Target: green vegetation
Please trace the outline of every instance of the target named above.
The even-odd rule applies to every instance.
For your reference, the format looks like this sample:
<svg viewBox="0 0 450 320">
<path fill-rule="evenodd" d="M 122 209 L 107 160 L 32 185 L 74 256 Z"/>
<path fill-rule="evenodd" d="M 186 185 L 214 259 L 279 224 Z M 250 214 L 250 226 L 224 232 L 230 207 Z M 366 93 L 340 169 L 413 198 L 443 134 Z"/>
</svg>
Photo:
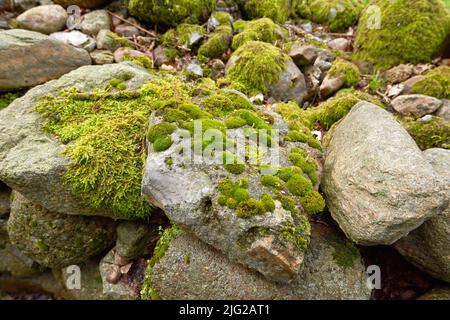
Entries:
<svg viewBox="0 0 450 320">
<path fill-rule="evenodd" d="M 198 55 L 201 57 L 212 58 L 219 58 L 228 51 L 231 42 L 232 36 L 232 30 L 230 26 L 219 26 L 206 42 L 201 45 L 198 51 Z"/>
<path fill-rule="evenodd" d="M 337 76 L 342 77 L 345 87 L 353 87 L 357 85 L 360 79 L 360 72 L 357 66 L 352 63 L 338 57 L 333 63 L 333 67 L 328 71 L 328 76 Z"/>
<path fill-rule="evenodd" d="M 292 12 L 290 0 L 249 0 L 245 2 L 244 9 L 245 13 L 249 19 L 253 19 L 258 18 L 267 17 L 279 23 L 284 23 L 288 18 Z"/>
<path fill-rule="evenodd" d="M 441 0 L 377 0 L 376 5 L 381 9 L 381 28 L 374 27 L 373 14 L 373 7 L 367 7 L 360 18 L 358 30 L 355 42 L 355 58 L 372 62 L 380 69 L 386 69 L 402 63 L 412 63 L 429 62 L 441 45 L 449 32 L 450 24 L 449 12 Z"/>
<path fill-rule="evenodd" d="M 128 0 L 128 9 L 130 14 L 145 21 L 164 24 L 170 26 L 175 26 L 182 22 L 189 23 L 197 23 L 205 21 L 216 6 L 216 0 L 167 0 L 162 2 L 159 0 Z"/>
<path fill-rule="evenodd" d="M 283 40 L 283 38 L 287 38 L 287 31 L 276 24 L 272 20 L 268 18 L 261 18 L 261 19 L 250 21 L 242 25 L 242 31 L 234 36 L 233 40 L 232 45 L 233 50 L 235 50 L 244 44 L 253 41 L 258 41 L 265 42 L 273 44 L 277 41 Z"/>
<path fill-rule="evenodd" d="M 419 147 L 423 150 L 431 148 L 439 148 L 450 149 L 450 126 L 449 122 L 439 117 L 434 117 L 428 121 L 424 122 L 420 120 L 409 119 L 403 122 L 403 125 L 416 142 Z"/>
<path fill-rule="evenodd" d="M 297 216 L 294 223 L 290 223 L 285 225 L 278 231 L 281 238 L 288 242 L 292 244 L 295 249 L 299 252 L 305 251 L 310 241 L 310 232 L 311 234 L 310 225 L 308 219 L 304 216 Z"/>
<path fill-rule="evenodd" d="M 411 89 L 413 93 L 422 94 L 435 97 L 441 99 L 450 99 L 450 66 L 441 66 L 429 71 L 425 74 L 424 79 L 420 80 L 413 85 Z"/>
<path fill-rule="evenodd" d="M 4 94 L 0 94 L 0 110 L 4 109 L 16 99 L 21 95 L 17 93 L 6 93 Z"/>
<path fill-rule="evenodd" d="M 339 236 L 335 234 L 330 234 L 326 237 L 332 246 L 334 251 L 333 254 L 333 258 L 338 265 L 344 268 L 353 268 L 360 257 L 359 249 L 349 240 L 343 237 Z"/>
<path fill-rule="evenodd" d="M 233 54 L 232 58 L 238 59 L 228 70 L 226 78 L 231 87 L 244 92 L 250 95 L 267 92 L 267 85 L 274 83 L 278 81 L 281 73 L 285 68 L 285 64 L 290 58 L 279 49 L 271 44 L 258 41 L 250 41 L 240 47 Z"/>
<path fill-rule="evenodd" d="M 153 267 L 164 257 L 165 253 L 169 247 L 172 240 L 182 235 L 184 232 L 176 226 L 172 226 L 172 227 L 165 229 L 163 233 L 157 243 L 154 249 L 152 258 L 148 262 L 147 268 L 141 292 L 141 299 L 146 300 L 159 300 L 159 296 L 156 290 L 152 286 L 152 279 Z"/>
</svg>

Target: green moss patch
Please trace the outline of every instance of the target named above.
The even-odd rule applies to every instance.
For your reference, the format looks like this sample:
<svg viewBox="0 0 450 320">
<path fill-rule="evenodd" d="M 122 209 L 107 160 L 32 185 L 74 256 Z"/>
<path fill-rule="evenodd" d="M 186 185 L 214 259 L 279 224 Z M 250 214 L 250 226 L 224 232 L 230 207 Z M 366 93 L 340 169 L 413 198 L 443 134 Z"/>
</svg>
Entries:
<svg viewBox="0 0 450 320">
<path fill-rule="evenodd" d="M 347 239 L 334 234 L 329 234 L 326 239 L 333 246 L 333 258 L 338 265 L 344 268 L 354 268 L 355 264 L 361 257 L 358 249 L 351 241 Z"/>
<path fill-rule="evenodd" d="M 357 66 L 352 63 L 347 61 L 343 59 L 338 58 L 333 62 L 333 66 L 328 72 L 328 76 L 337 76 L 342 77 L 345 87 L 353 87 L 357 85 L 360 79 L 360 72 Z"/>
<path fill-rule="evenodd" d="M 280 237 L 289 243 L 291 243 L 295 249 L 299 252 L 305 251 L 310 241 L 310 232 L 311 234 L 310 225 L 308 219 L 304 216 L 297 216 L 294 223 L 291 223 L 284 226 L 278 231 Z"/>
<path fill-rule="evenodd" d="M 441 0 L 378 0 L 374 3 L 381 12 L 380 27 L 374 25 L 374 6 L 368 6 L 364 11 L 361 16 L 355 41 L 355 58 L 372 62 L 380 69 L 387 69 L 398 64 L 427 62 L 431 61 L 433 54 L 437 52 L 448 34 L 450 26 L 449 12 Z"/>
<path fill-rule="evenodd" d="M 291 0 L 249 0 L 245 1 L 244 8 L 245 13 L 249 19 L 261 18 L 262 17 L 267 17 L 279 23 L 284 23 L 292 13 L 291 4 Z"/>
<path fill-rule="evenodd" d="M 244 44 L 251 41 L 260 41 L 269 43 L 273 44 L 277 41 L 281 41 L 288 36 L 287 30 L 283 29 L 276 24 L 269 18 L 261 18 L 261 19 L 250 21 L 242 25 L 242 31 L 234 36 L 233 40 L 232 45 L 233 50 L 235 50 Z"/>
<path fill-rule="evenodd" d="M 450 149 L 450 126 L 449 122 L 439 117 L 434 117 L 428 121 L 422 122 L 419 118 L 418 120 L 410 119 L 403 121 L 403 125 L 416 142 L 419 147 L 423 150 L 431 148 L 439 148 Z"/>
<path fill-rule="evenodd" d="M 232 30 L 230 26 L 219 26 L 215 31 L 208 39 L 205 43 L 201 45 L 198 51 L 198 55 L 201 57 L 212 58 L 219 58 L 228 51 L 231 43 L 232 35 Z"/>
<path fill-rule="evenodd" d="M 426 95 L 435 97 L 439 99 L 450 99 L 450 66 L 440 66 L 430 71 L 425 74 L 424 79 L 420 80 L 413 85 L 411 89 L 413 93 Z"/>
</svg>

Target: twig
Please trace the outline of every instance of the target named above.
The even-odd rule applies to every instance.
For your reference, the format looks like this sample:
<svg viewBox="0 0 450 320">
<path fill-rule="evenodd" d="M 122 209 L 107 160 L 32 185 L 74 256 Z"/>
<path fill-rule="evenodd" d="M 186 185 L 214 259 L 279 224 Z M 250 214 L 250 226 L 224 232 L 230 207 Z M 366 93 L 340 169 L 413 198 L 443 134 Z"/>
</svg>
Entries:
<svg viewBox="0 0 450 320">
<path fill-rule="evenodd" d="M 158 39 L 158 36 L 154 33 L 142 27 L 127 20 L 108 10 L 107 11 L 108 13 L 114 17 L 115 17 L 120 20 L 135 27 L 139 30 L 150 35 L 156 39 Z"/>
</svg>

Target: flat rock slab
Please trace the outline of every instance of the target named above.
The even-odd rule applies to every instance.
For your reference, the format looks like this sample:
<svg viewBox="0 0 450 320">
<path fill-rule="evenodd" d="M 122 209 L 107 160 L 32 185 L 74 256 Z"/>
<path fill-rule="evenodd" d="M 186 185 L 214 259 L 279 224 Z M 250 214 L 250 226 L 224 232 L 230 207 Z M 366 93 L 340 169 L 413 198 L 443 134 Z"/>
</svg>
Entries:
<svg viewBox="0 0 450 320">
<path fill-rule="evenodd" d="M 0 91 L 8 91 L 16 89 L 32 87 L 60 77 L 69 72 L 82 66 L 91 64 L 91 60 L 87 51 L 63 44 L 43 34 L 37 32 L 18 29 L 11 29 L 13 30 L 0 31 L 0 65 Z"/>
<path fill-rule="evenodd" d="M 358 103 L 334 130 L 331 140 L 326 151 L 322 188 L 325 193 L 328 207 L 332 215 L 349 238 L 357 243 L 365 245 L 391 244 L 418 227 L 425 221 L 441 212 L 447 201 L 444 190 L 446 183 L 433 168 L 412 139 L 391 114 L 379 107 L 367 102 Z"/>
</svg>

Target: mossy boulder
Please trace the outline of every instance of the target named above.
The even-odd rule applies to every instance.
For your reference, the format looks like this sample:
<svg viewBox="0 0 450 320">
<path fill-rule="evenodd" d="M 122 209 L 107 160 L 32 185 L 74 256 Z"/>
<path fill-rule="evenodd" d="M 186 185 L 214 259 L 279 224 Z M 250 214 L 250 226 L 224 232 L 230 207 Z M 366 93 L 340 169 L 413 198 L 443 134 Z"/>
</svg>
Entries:
<svg viewBox="0 0 450 320">
<path fill-rule="evenodd" d="M 292 0 L 241 0 L 243 10 L 248 19 L 253 19 L 265 17 L 269 18 L 279 23 L 284 23 L 289 17 L 293 11 L 292 6 Z"/>
<path fill-rule="evenodd" d="M 296 2 L 296 9 L 298 14 L 303 17 L 311 20 L 315 22 L 327 25 L 331 31 L 344 31 L 357 22 L 362 10 L 363 10 L 366 1 L 362 0 L 300 0 Z"/>
<path fill-rule="evenodd" d="M 288 38 L 288 34 L 287 30 L 275 23 L 269 18 L 263 18 L 243 23 L 242 24 L 242 29 L 238 34 L 233 37 L 232 47 L 234 51 L 235 50 L 244 44 L 250 41 L 260 41 L 269 43 L 273 44 L 277 41 L 282 41 Z"/>
<path fill-rule="evenodd" d="M 306 82 L 304 76 L 289 56 L 280 49 L 268 43 L 257 41 L 250 41 L 241 46 L 233 54 L 227 64 L 225 82 L 229 84 L 231 88 L 240 90 L 247 94 L 252 95 L 260 93 L 267 94 L 276 100 L 286 101 L 295 100 L 299 103 L 302 103 L 307 94 Z"/>
<path fill-rule="evenodd" d="M 366 280 L 365 267 L 358 249 L 336 230 L 323 224 L 311 223 L 311 243 L 305 257 L 304 266 L 295 279 L 291 284 L 280 284 L 267 280 L 259 274 L 231 261 L 224 255 L 190 234 L 179 235 L 167 243 L 163 256 L 147 271 L 146 279 L 151 279 L 151 291 L 154 295 L 147 295 L 148 290 L 144 291 L 143 299 L 158 298 L 167 300 L 178 299 L 216 299 L 297 300 L 306 300 L 329 299 L 343 300 L 350 299 L 365 300 L 369 299 L 371 290 L 366 287 Z"/>
<path fill-rule="evenodd" d="M 427 72 L 422 79 L 413 84 L 411 88 L 411 93 L 421 94 L 438 98 L 439 99 L 450 99 L 450 66 L 441 66 Z"/>
<path fill-rule="evenodd" d="M 288 282 L 297 271 L 309 241 L 309 227 L 308 216 L 323 211 L 325 203 L 317 191 L 319 165 L 316 161 L 321 152 L 299 141 L 284 141 L 280 163 L 272 163 L 281 173 L 271 169 L 270 155 L 282 142 L 272 135 L 272 130 L 281 129 L 283 138 L 287 132 L 286 125 L 280 115 L 252 104 L 241 92 L 227 88 L 219 88 L 211 79 L 205 79 L 196 84 L 182 81 L 179 77 L 167 76 L 159 79 L 158 85 L 164 98 L 164 92 L 176 92 L 176 99 L 161 101 L 161 107 L 152 113 L 147 138 L 149 151 L 141 190 L 149 202 L 163 210 L 172 222 L 185 229 L 190 230 L 203 240 L 225 253 L 231 260 L 237 261 L 257 270 L 270 279 L 281 282 Z M 245 140 L 260 141 L 260 146 L 251 144 L 239 149 L 245 153 L 241 154 L 232 146 L 243 146 Z M 284 166 L 294 167 L 292 176 L 283 170 Z M 164 148 L 159 148 L 164 141 Z"/>
<path fill-rule="evenodd" d="M 429 62 L 433 56 L 439 49 L 448 34 L 450 26 L 450 14 L 441 0 L 400 0 L 396 1 L 384 0 L 377 0 L 365 9 L 360 19 L 355 44 L 355 58 L 372 62 L 377 68 L 386 69 L 402 63 L 412 63 Z M 382 15 L 374 19 L 378 14 Z"/>
<path fill-rule="evenodd" d="M 16 100 L 8 107 L 0 111 L 0 179 L 32 201 L 37 201 L 50 210 L 56 212 L 75 215 L 92 215 L 128 219 L 147 217 L 151 213 L 151 209 L 140 195 L 140 184 L 142 173 L 141 151 L 136 133 L 145 134 L 145 127 L 148 119 L 145 113 L 148 108 L 134 96 L 110 86 L 110 80 L 117 79 L 129 90 L 137 89 L 152 76 L 146 70 L 129 62 L 124 63 L 80 68 L 64 76 L 60 79 L 32 89 L 24 96 Z M 110 90 L 104 97 L 101 104 L 96 103 L 100 95 L 92 93 L 95 89 Z M 118 118 L 111 110 L 120 110 L 116 108 L 122 108 Z M 63 93 L 59 90 L 71 88 Z M 140 108 L 144 113 L 139 112 L 136 108 Z M 102 106 L 98 110 L 93 106 Z M 119 144 L 117 139 L 124 139 Z M 66 108 L 68 104 L 74 108 Z"/>
<path fill-rule="evenodd" d="M 431 148 L 439 148 L 450 149 L 450 123 L 444 119 L 440 117 L 433 116 L 426 120 L 409 118 L 403 121 L 402 123 L 404 127 L 412 137 L 420 148 L 424 150 Z"/>
<path fill-rule="evenodd" d="M 209 58 L 219 58 L 228 51 L 231 43 L 232 37 L 232 30 L 230 26 L 218 26 L 214 32 L 210 34 L 208 39 L 201 45 L 198 51 L 198 55 Z"/>
<path fill-rule="evenodd" d="M 115 225 L 113 221 L 105 218 L 73 216 L 51 212 L 40 205 L 29 200 L 19 193 L 15 192 L 7 228 L 11 243 L 26 255 L 43 266 L 55 268 L 62 267 L 82 262 L 91 256 L 101 252 L 110 246 L 115 241 Z"/>
<path fill-rule="evenodd" d="M 130 0 L 128 3 L 128 9 L 131 15 L 148 22 L 162 24 L 170 26 L 175 26 L 181 23 L 200 23 L 206 21 L 211 13 L 215 8 L 216 4 L 216 0 L 172 0 L 162 3 L 158 0 Z"/>
</svg>

